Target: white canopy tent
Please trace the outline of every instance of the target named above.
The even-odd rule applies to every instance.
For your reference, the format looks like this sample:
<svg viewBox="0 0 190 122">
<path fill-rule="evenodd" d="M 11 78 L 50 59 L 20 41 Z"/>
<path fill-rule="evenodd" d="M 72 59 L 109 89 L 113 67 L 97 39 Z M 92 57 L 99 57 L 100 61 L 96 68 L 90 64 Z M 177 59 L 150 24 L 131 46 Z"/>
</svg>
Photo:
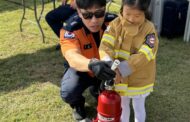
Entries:
<svg viewBox="0 0 190 122">
<path fill-rule="evenodd" d="M 152 14 L 152 20 L 156 28 L 159 35 L 160 35 L 161 30 L 162 28 L 161 29 L 162 25 L 162 21 L 163 7 L 163 1 L 165 0 L 151 0 L 150 8 L 149 8 Z"/>
<path fill-rule="evenodd" d="M 190 0 L 189 1 L 189 5 L 187 15 L 186 26 L 184 36 L 184 40 L 185 42 L 189 42 L 190 40 Z"/>
</svg>

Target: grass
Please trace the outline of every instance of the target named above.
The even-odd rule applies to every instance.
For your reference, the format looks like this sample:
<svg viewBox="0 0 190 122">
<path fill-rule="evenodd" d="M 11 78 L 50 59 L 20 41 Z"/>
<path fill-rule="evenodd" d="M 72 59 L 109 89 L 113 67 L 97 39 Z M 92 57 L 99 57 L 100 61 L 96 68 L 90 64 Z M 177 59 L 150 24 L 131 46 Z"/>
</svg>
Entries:
<svg viewBox="0 0 190 122">
<path fill-rule="evenodd" d="M 46 36 L 47 36 L 45 44 L 43 43 L 38 29 L 36 25 L 33 25 L 25 21 L 24 24 L 24 32 L 20 33 L 19 28 L 19 24 L 22 14 L 22 7 L 1 0 L 0 3 L 0 122 L 73 122 L 71 114 L 71 110 L 69 106 L 61 100 L 59 93 L 60 87 L 60 83 L 59 83 L 64 71 L 62 54 L 58 51 L 55 51 L 55 46 L 58 40 L 43 18 L 41 22 Z M 190 105 L 189 107 L 190 99 L 189 100 L 190 93 L 190 69 L 189 71 L 190 63 L 190 44 L 183 42 L 181 38 L 170 40 L 161 37 L 157 63 L 157 81 L 155 87 L 155 91 L 148 98 L 146 103 L 147 111 L 147 122 L 186 122 L 190 121 Z M 88 115 L 91 117 L 95 116 L 94 110 L 96 106 L 88 92 L 86 90 L 85 95 L 87 98 L 86 102 Z M 52 9 L 52 3 L 47 3 L 44 15 L 50 10 Z M 34 20 L 33 12 L 28 10 L 27 11 L 27 18 Z M 28 5 L 33 6 L 30 2 Z"/>
</svg>

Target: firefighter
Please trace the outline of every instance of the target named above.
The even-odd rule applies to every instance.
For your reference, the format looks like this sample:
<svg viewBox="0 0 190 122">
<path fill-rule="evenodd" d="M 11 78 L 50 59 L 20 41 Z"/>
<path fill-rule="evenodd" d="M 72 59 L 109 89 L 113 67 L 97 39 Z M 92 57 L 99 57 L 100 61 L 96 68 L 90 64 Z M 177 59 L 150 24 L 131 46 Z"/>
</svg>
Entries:
<svg viewBox="0 0 190 122">
<path fill-rule="evenodd" d="M 156 69 L 156 56 L 158 48 L 158 40 L 157 33 L 153 24 L 153 23 L 148 20 L 148 8 L 151 0 L 123 0 L 121 10 L 119 16 L 114 20 L 110 24 L 107 28 L 102 38 L 99 50 L 101 59 L 103 60 L 112 61 L 115 59 L 119 59 L 121 62 L 116 71 L 117 73 L 115 81 L 115 90 L 121 95 L 122 103 L 122 109 L 121 122 L 129 122 L 130 112 L 130 102 L 131 98 L 134 111 L 135 122 L 145 122 L 146 117 L 145 104 L 145 99 L 153 90 L 154 83 L 155 79 Z"/>
<path fill-rule="evenodd" d="M 56 8 L 53 10 L 47 13 L 45 19 L 46 17 L 46 21 L 53 31 L 57 36 L 59 39 L 60 35 L 60 29 L 62 28 L 63 24 L 64 20 L 65 21 L 71 16 L 75 13 L 76 13 L 75 6 L 75 0 L 70 0 L 70 4 L 68 4 L 68 0 L 62 0 L 62 5 L 61 5 L 57 8 Z M 59 44 L 56 46 L 56 50 L 59 50 L 60 49 L 60 45 Z"/>
<path fill-rule="evenodd" d="M 115 18 L 115 15 L 106 13 L 106 0 L 76 0 L 77 10 L 78 14 L 73 16 L 66 21 L 63 25 L 64 25 L 60 32 L 60 40 L 61 50 L 64 57 L 67 61 L 69 65 L 61 81 L 61 96 L 64 101 L 70 105 L 73 110 L 73 116 L 75 120 L 79 121 L 85 119 L 86 115 L 84 106 L 85 102 L 85 98 L 81 95 L 89 86 L 93 92 L 98 92 L 98 88 L 101 80 L 107 80 L 111 79 L 115 77 L 115 72 L 111 70 L 109 61 L 100 61 L 99 56 L 98 49 L 103 32 L 105 30 L 108 23 Z"/>
</svg>

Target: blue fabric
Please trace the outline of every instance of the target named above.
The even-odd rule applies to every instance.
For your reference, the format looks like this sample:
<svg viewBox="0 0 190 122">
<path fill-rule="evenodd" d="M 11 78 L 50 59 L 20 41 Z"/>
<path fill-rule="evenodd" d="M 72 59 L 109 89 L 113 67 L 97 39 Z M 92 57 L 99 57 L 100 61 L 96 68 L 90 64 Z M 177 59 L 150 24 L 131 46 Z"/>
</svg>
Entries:
<svg viewBox="0 0 190 122">
<path fill-rule="evenodd" d="M 62 5 L 55 9 L 47 13 L 46 18 L 46 20 L 49 25 L 57 36 L 60 37 L 60 30 L 63 26 L 63 22 L 65 21 L 71 16 L 75 13 L 76 13 L 76 9 L 75 11 L 74 9 L 69 6 L 71 5 L 65 4 L 67 5 Z"/>
<path fill-rule="evenodd" d="M 96 86 L 96 88 L 100 88 L 99 87 L 100 82 L 98 82 L 97 78 L 89 76 L 87 72 L 79 72 L 75 70 L 72 68 L 68 68 L 68 69 L 65 73 L 61 81 L 61 91 L 60 91 L 62 99 L 66 102 L 72 106 L 79 105 L 79 104 L 83 104 L 85 103 L 85 99 L 82 95 L 85 90 L 86 89 L 91 86 Z"/>
</svg>

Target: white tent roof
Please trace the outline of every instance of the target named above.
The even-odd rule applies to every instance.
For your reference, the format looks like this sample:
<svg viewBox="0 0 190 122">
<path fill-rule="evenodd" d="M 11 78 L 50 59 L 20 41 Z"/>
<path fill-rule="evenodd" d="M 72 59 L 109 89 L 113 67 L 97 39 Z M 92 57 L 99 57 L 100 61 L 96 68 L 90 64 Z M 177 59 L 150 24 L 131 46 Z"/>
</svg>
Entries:
<svg viewBox="0 0 190 122">
<path fill-rule="evenodd" d="M 150 8 L 149 8 L 152 13 L 152 21 L 154 24 L 156 28 L 159 35 L 160 35 L 161 31 L 162 27 L 161 29 L 162 24 L 162 20 L 163 8 L 163 4 L 164 0 L 151 0 Z"/>
<path fill-rule="evenodd" d="M 187 15 L 186 26 L 184 36 L 184 40 L 185 42 L 189 42 L 190 40 L 190 0 L 189 1 L 189 5 Z"/>
</svg>

